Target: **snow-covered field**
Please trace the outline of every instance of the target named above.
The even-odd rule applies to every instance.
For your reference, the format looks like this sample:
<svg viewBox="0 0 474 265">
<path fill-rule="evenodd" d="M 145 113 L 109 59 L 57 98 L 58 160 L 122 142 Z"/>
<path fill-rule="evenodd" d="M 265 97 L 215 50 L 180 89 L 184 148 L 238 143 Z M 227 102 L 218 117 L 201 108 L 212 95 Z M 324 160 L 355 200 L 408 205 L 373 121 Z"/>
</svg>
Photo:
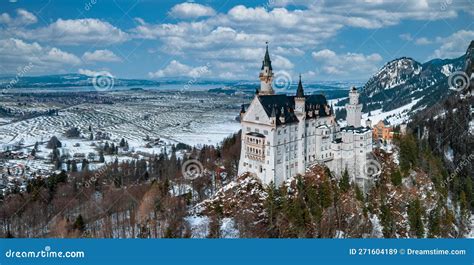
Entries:
<svg viewBox="0 0 474 265">
<path fill-rule="evenodd" d="M 112 139 L 119 139 L 124 138 L 137 147 L 141 147 L 144 138 L 148 137 L 165 139 L 175 142 L 181 142 L 192 145 L 207 144 L 217 144 L 224 138 L 238 130 L 240 126 L 235 119 L 239 112 L 239 106 L 243 99 L 227 96 L 211 95 L 204 92 L 196 93 L 161 93 L 155 92 L 147 97 L 148 93 L 136 97 L 136 92 L 118 92 L 113 95 L 121 100 L 112 104 L 82 104 L 60 110 L 58 115 L 46 116 L 41 116 L 21 121 L 13 122 L 3 119 L 4 124 L 0 126 L 0 148 L 5 148 L 9 145 L 21 143 L 26 146 L 39 142 L 47 141 L 53 135 L 61 139 L 66 130 L 73 127 L 77 127 L 84 133 L 90 125 L 94 131 L 102 131 L 110 134 Z M 40 108 L 44 108 L 43 103 Z"/>
<path fill-rule="evenodd" d="M 239 113 L 241 103 L 249 100 L 239 96 L 232 96 L 212 94 L 204 91 L 156 91 L 121 91 L 104 94 L 100 100 L 88 100 L 92 95 L 70 94 L 74 99 L 64 100 L 64 96 L 56 98 L 47 98 L 39 92 L 33 99 L 12 95 L 0 99 L 0 106 L 11 109 L 15 115 L 0 119 L 0 152 L 14 151 L 13 155 L 0 162 L 0 173 L 7 173 L 8 177 L 13 174 L 20 183 L 24 181 L 24 176 L 32 173 L 48 175 L 54 167 L 50 157 L 52 150 L 45 147 L 53 135 L 62 143 L 58 150 L 61 156 L 78 161 L 78 170 L 81 170 L 81 160 L 88 159 L 90 169 L 97 169 L 103 165 L 99 160 L 99 152 L 106 142 L 118 146 L 122 138 L 128 143 L 128 150 L 120 149 L 118 154 L 109 155 L 105 154 L 105 162 L 129 160 L 161 153 L 165 150 L 170 150 L 172 144 L 183 143 L 193 146 L 210 145 L 217 145 L 225 138 L 239 130 L 241 125 L 235 119 Z M 74 127 L 79 129 L 80 133 L 79 137 L 66 137 L 65 132 Z M 34 147 L 38 142 L 37 151 L 34 158 L 27 158 Z M 58 110 L 57 114 L 45 113 L 52 109 Z M 62 167 L 66 167 L 65 162 Z"/>
</svg>

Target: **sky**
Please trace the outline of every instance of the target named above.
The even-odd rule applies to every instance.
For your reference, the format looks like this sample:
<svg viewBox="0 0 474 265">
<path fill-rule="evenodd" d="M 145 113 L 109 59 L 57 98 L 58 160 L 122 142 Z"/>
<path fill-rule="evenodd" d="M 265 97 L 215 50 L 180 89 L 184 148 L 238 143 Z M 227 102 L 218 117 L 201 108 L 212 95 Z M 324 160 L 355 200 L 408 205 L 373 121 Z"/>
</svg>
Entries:
<svg viewBox="0 0 474 265">
<path fill-rule="evenodd" d="M 0 0 L 0 75 L 38 75 L 76 73 L 91 75 L 105 71 L 119 78 L 162 79 L 248 80 L 257 81 L 267 41 L 275 74 L 287 74 L 296 80 L 299 73 L 305 81 L 329 81 L 366 80 L 388 61 L 401 57 L 411 57 L 420 62 L 425 62 L 434 58 L 453 58 L 461 56 L 474 38 L 474 0 L 349 0 L 315 1 L 287 0 L 248 1 L 222 0 L 184 1 L 154 0 Z"/>
</svg>

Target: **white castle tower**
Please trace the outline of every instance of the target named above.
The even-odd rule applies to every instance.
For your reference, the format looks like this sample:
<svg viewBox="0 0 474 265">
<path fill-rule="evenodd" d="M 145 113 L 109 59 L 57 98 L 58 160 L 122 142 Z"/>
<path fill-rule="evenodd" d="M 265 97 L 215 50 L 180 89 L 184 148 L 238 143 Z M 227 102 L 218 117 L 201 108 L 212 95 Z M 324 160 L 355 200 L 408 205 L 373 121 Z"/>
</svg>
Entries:
<svg viewBox="0 0 474 265">
<path fill-rule="evenodd" d="M 361 127 L 362 108 L 362 104 L 359 104 L 359 94 L 356 88 L 352 87 L 351 91 L 349 93 L 349 102 L 346 106 L 347 116 L 346 121 L 347 119 L 347 126 L 352 126 L 356 128 Z"/>
<path fill-rule="evenodd" d="M 260 90 L 258 93 L 262 95 L 273 95 L 274 91 L 272 87 L 273 75 L 272 69 L 271 62 L 268 50 L 268 43 L 266 47 L 266 52 L 262 64 L 261 71 L 259 76 L 260 82 L 261 80 L 260 86 Z"/>
</svg>

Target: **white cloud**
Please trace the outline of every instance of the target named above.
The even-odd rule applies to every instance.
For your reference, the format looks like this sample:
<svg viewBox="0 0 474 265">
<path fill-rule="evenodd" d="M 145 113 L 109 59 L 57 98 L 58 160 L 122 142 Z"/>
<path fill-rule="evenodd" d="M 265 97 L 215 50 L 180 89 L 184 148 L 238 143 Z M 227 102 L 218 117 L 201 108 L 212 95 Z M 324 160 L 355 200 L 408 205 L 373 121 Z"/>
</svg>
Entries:
<svg viewBox="0 0 474 265">
<path fill-rule="evenodd" d="M 55 47 L 44 47 L 35 42 L 31 43 L 27 43 L 19 39 L 12 38 L 8 39 L 4 39 L 0 40 L 0 61 L 2 61 L 2 72 L 7 73 L 14 73 L 17 67 L 27 64 L 33 64 L 33 71 L 38 72 L 49 71 L 59 69 L 65 66 L 71 66 L 80 64 L 81 60 L 73 54 L 61 50 Z"/>
<path fill-rule="evenodd" d="M 312 53 L 312 57 L 316 60 L 320 68 L 315 71 L 326 74 L 333 75 L 337 77 L 344 77 L 348 78 L 359 77 L 357 78 L 366 77 L 360 75 L 369 75 L 376 71 L 379 67 L 379 63 L 383 60 L 379 54 L 375 53 L 368 55 L 357 53 L 351 53 L 339 54 L 329 49 L 325 49 Z"/>
<path fill-rule="evenodd" d="M 121 60 L 118 56 L 113 53 L 112 51 L 106 49 L 104 50 L 98 50 L 91 52 L 85 52 L 83 56 L 82 57 L 83 60 L 87 62 L 120 62 Z"/>
<path fill-rule="evenodd" d="M 19 22 L 20 23 L 26 25 L 33 24 L 37 22 L 37 17 L 32 13 L 24 9 L 17 9 L 17 18 Z"/>
<path fill-rule="evenodd" d="M 162 69 L 155 72 L 151 72 L 148 74 L 150 78 L 174 77 L 187 77 L 196 78 L 201 77 L 207 75 L 211 72 L 209 69 L 209 65 L 196 67 L 193 67 L 183 64 L 176 60 L 172 60 L 166 67 Z"/>
<path fill-rule="evenodd" d="M 89 76 L 104 75 L 113 76 L 110 72 L 106 71 L 98 71 L 86 69 L 79 68 L 81 69 L 78 69 L 78 73 L 81 74 Z"/>
<path fill-rule="evenodd" d="M 17 9 L 16 12 L 16 17 L 12 18 L 8 13 L 4 13 L 0 14 L 0 24 L 6 24 L 10 26 L 22 26 L 26 25 L 35 24 L 37 21 L 37 17 L 32 13 L 24 9 Z"/>
<path fill-rule="evenodd" d="M 104 46 L 123 42 L 129 39 L 128 34 L 119 29 L 107 22 L 97 19 L 86 18 L 88 19 L 59 19 L 53 23 L 45 27 L 39 28 L 32 30 L 26 30 L 17 33 L 20 37 L 42 41 L 49 41 L 60 44 L 67 45 L 77 45 L 89 43 L 99 46 Z"/>
<path fill-rule="evenodd" d="M 423 37 L 416 39 L 415 42 L 416 45 L 427 45 L 432 43 L 432 41 L 425 37 Z"/>
<path fill-rule="evenodd" d="M 436 49 L 431 57 L 434 58 L 455 58 L 463 55 L 466 51 L 471 41 L 474 40 L 474 31 L 466 30 L 460 30 L 447 37 L 437 37 L 436 42 L 442 45 L 437 49 Z"/>
<path fill-rule="evenodd" d="M 399 35 L 400 39 L 401 39 L 405 41 L 413 41 L 413 38 L 411 34 L 407 33 L 404 33 Z"/>
<path fill-rule="evenodd" d="M 216 13 L 213 8 L 199 4 L 195 3 L 185 2 L 187 3 L 176 4 L 178 5 L 173 6 L 170 12 L 170 15 L 177 18 L 194 18 L 212 16 Z"/>
</svg>

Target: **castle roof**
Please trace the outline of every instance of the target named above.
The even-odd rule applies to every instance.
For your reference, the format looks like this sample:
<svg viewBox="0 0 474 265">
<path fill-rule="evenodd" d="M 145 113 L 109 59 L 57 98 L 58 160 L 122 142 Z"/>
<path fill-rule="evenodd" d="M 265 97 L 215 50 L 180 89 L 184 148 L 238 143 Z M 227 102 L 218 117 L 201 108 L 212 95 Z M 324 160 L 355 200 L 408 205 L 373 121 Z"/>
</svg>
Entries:
<svg viewBox="0 0 474 265">
<path fill-rule="evenodd" d="M 268 117 L 285 117 L 285 123 L 299 122 L 295 114 L 294 115 L 295 100 L 295 96 L 289 96 L 282 94 L 278 95 L 259 95 L 258 98 L 266 113 Z M 327 106 L 327 101 L 324 95 L 306 95 L 305 98 L 305 106 L 306 110 L 315 110 L 320 117 L 328 116 L 325 110 L 325 106 Z M 277 125 L 281 122 L 277 120 Z"/>
</svg>

